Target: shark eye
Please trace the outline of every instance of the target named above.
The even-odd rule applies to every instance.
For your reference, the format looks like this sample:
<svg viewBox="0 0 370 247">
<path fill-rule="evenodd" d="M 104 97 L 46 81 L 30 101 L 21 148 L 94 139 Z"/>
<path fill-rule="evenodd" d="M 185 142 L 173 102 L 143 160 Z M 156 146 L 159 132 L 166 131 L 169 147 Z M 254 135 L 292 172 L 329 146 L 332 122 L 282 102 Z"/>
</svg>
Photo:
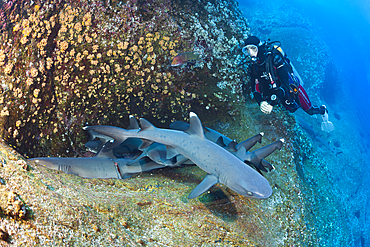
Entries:
<svg viewBox="0 0 370 247">
<path fill-rule="evenodd" d="M 249 191 L 247 192 L 248 196 L 253 196 L 253 193 Z"/>
</svg>

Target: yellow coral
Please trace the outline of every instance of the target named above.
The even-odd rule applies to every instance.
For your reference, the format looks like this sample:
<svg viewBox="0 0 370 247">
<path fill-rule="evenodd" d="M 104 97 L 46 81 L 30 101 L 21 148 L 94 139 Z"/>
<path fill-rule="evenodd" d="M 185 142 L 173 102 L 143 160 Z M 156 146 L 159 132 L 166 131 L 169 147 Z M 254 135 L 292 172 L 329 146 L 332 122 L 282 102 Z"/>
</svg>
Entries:
<svg viewBox="0 0 370 247">
<path fill-rule="evenodd" d="M 83 17 L 83 21 L 82 24 L 86 26 L 90 26 L 91 24 L 91 15 L 92 14 L 88 13 Z"/>
<path fill-rule="evenodd" d="M 96 53 L 98 49 L 99 46 L 97 45 L 93 45 L 93 52 Z"/>
<path fill-rule="evenodd" d="M 13 27 L 13 31 L 16 32 L 20 30 L 21 25 L 18 23 Z"/>
<path fill-rule="evenodd" d="M 33 83 L 33 79 L 32 78 L 28 78 L 26 81 L 26 84 L 28 87 L 32 85 Z"/>
<path fill-rule="evenodd" d="M 30 73 L 32 78 L 33 76 L 33 78 L 36 77 L 38 74 L 38 70 L 35 68 L 31 68 Z"/>
<path fill-rule="evenodd" d="M 82 43 L 83 41 L 83 36 L 82 35 L 78 35 L 78 38 L 77 39 L 78 43 Z"/>
<path fill-rule="evenodd" d="M 77 22 L 74 27 L 74 28 L 77 32 L 81 32 L 82 30 L 82 26 L 80 22 Z"/>
<path fill-rule="evenodd" d="M 8 63 L 5 68 L 4 70 L 5 74 L 11 74 L 11 73 L 13 69 L 13 64 L 12 63 Z"/>
<path fill-rule="evenodd" d="M 3 116 L 9 116 L 9 112 L 6 106 L 1 110 L 1 111 L 0 115 Z"/>
<path fill-rule="evenodd" d="M 92 38 L 87 35 L 86 34 L 85 38 L 88 43 L 91 43 L 92 42 Z"/>
<path fill-rule="evenodd" d="M 37 45 L 38 48 L 40 49 L 44 49 L 44 48 L 47 44 L 47 39 L 45 38 L 41 40 Z"/>
<path fill-rule="evenodd" d="M 137 52 L 138 48 L 139 47 L 135 45 L 131 48 L 133 52 Z"/>
<path fill-rule="evenodd" d="M 25 36 L 23 36 L 20 41 L 23 45 L 27 43 L 28 41 L 27 37 Z"/>
<path fill-rule="evenodd" d="M 61 52 L 64 52 L 68 47 L 69 46 L 67 42 L 65 41 L 61 41 L 63 42 L 58 42 L 60 47 Z"/>
</svg>

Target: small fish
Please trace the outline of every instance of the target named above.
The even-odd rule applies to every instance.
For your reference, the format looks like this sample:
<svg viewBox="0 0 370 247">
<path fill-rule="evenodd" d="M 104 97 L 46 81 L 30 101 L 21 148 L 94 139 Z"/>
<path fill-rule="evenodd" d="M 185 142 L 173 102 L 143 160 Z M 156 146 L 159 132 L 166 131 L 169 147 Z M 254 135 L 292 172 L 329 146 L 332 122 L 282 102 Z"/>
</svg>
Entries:
<svg viewBox="0 0 370 247">
<path fill-rule="evenodd" d="M 174 57 L 172 61 L 171 66 L 180 66 L 180 65 L 188 63 L 198 59 L 200 55 L 201 54 L 199 54 L 192 52 L 183 52 L 185 53 L 180 53 L 176 56 Z"/>
</svg>

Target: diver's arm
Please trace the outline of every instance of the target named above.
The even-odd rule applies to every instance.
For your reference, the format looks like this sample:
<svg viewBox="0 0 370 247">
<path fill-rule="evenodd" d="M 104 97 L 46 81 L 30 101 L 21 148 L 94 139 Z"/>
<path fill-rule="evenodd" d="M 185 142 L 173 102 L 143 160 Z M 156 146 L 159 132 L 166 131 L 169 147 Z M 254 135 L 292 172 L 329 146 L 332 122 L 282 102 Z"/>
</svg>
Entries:
<svg viewBox="0 0 370 247">
<path fill-rule="evenodd" d="M 250 74 L 251 78 L 251 91 L 253 94 L 254 98 L 259 105 L 262 101 L 262 95 L 259 88 L 259 83 L 257 77 L 255 73 L 251 72 Z"/>
<path fill-rule="evenodd" d="M 257 103 L 259 104 L 263 101 L 261 93 L 260 93 L 256 91 L 252 93 L 254 94 L 253 95 Z"/>
</svg>

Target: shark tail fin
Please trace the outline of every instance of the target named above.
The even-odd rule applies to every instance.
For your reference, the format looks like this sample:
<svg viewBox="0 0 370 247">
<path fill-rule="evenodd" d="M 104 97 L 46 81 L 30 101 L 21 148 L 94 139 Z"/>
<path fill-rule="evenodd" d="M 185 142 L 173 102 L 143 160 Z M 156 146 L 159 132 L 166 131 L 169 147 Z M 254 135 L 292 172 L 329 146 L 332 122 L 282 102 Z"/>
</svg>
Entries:
<svg viewBox="0 0 370 247">
<path fill-rule="evenodd" d="M 261 159 L 265 158 L 266 157 L 272 153 L 277 149 L 279 149 L 280 150 L 284 142 L 284 139 L 280 139 L 280 140 L 274 142 L 270 144 L 258 149 L 253 152 L 254 153 Z"/>
<path fill-rule="evenodd" d="M 262 138 L 264 134 L 263 132 L 260 133 L 240 143 L 236 145 L 236 149 L 239 149 L 243 146 L 246 150 L 247 151 L 254 146 L 257 142 L 261 143 Z"/>
<path fill-rule="evenodd" d="M 273 166 L 263 159 L 272 153 L 277 149 L 281 148 L 284 142 L 284 138 L 279 140 L 274 142 L 266 146 L 265 146 L 247 154 L 245 160 L 247 163 L 251 163 L 256 169 L 261 170 L 267 172 L 267 170 L 272 170 Z"/>
</svg>

